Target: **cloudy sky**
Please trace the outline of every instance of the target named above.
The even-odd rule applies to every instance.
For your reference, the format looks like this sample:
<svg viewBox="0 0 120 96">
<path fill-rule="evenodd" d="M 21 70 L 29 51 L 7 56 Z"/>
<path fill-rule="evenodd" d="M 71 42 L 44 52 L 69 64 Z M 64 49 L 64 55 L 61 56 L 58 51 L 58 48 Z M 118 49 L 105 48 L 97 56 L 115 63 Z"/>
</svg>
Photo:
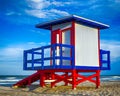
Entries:
<svg viewBox="0 0 120 96">
<path fill-rule="evenodd" d="M 101 73 L 104 75 L 120 75 L 120 70 L 119 72 L 120 64 L 120 0 L 0 0 L 0 75 L 18 75 L 29 74 L 33 73 L 30 71 L 23 71 L 23 65 L 22 61 L 23 59 L 22 54 L 23 56 L 23 50 L 28 49 L 35 47 L 39 47 L 44 45 L 48 45 L 50 42 L 50 33 L 49 31 L 35 28 L 35 24 L 51 20 L 72 14 L 78 15 L 87 18 L 101 22 L 110 25 L 110 29 L 101 30 L 100 39 L 101 37 L 101 48 L 106 49 L 111 51 L 111 71 L 105 71 Z"/>
</svg>

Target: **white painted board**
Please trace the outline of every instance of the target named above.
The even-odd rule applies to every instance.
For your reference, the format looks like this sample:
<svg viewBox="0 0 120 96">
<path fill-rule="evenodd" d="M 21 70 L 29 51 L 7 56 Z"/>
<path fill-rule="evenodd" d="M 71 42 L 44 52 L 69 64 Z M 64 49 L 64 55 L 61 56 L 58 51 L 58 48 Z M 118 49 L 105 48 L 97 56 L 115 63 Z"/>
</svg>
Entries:
<svg viewBox="0 0 120 96">
<path fill-rule="evenodd" d="M 76 23 L 75 26 L 75 65 L 78 66 L 87 66 L 91 67 L 95 66 L 95 67 L 99 66 L 99 60 L 98 45 L 98 29 L 93 28 L 79 24 Z"/>
</svg>

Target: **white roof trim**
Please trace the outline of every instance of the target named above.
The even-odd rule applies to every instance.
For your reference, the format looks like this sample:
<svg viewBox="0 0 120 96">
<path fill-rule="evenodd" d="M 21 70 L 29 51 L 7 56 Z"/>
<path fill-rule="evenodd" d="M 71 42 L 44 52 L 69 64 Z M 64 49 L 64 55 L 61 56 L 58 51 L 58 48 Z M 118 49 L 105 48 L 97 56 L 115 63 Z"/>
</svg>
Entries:
<svg viewBox="0 0 120 96">
<path fill-rule="evenodd" d="M 72 16 L 75 17 L 88 21 L 93 22 L 104 26 L 111 27 L 109 25 L 105 24 L 92 20 L 82 17 L 75 15 Z"/>
</svg>

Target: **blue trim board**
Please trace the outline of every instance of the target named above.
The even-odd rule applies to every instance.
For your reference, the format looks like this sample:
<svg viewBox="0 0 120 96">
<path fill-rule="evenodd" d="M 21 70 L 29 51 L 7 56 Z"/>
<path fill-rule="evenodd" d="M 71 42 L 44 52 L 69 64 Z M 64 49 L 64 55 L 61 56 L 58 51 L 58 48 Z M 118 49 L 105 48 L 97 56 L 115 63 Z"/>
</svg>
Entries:
<svg viewBox="0 0 120 96">
<path fill-rule="evenodd" d="M 35 26 L 38 28 L 46 29 L 51 30 L 51 26 L 54 26 L 55 25 L 64 23 L 74 21 L 80 24 L 81 24 L 91 27 L 95 28 L 104 29 L 109 28 L 109 25 L 104 24 L 99 22 L 88 19 L 78 16 L 74 15 L 69 15 L 71 16 L 67 16 L 62 18 L 47 22 L 38 24 Z"/>
<path fill-rule="evenodd" d="M 73 67 L 71 66 L 61 66 L 63 67 L 57 66 L 44 66 L 44 69 L 42 69 L 41 65 L 40 67 L 36 67 L 32 68 L 33 67 L 28 67 L 27 70 L 39 70 L 52 69 L 73 69 Z M 100 70 L 100 68 L 99 67 L 95 67 L 81 66 L 75 66 L 74 70 L 75 69 L 88 70 Z"/>
</svg>

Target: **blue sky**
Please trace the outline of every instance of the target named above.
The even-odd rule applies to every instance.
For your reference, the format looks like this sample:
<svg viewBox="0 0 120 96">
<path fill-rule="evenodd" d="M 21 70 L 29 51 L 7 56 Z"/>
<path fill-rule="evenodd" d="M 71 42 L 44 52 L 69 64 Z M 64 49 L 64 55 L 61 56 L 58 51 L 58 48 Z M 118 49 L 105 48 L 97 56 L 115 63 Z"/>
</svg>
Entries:
<svg viewBox="0 0 120 96">
<path fill-rule="evenodd" d="M 103 75 L 120 75 L 120 70 L 119 72 L 120 64 L 120 0 L 0 0 L 0 75 L 17 75 L 30 74 L 33 72 L 31 71 L 23 71 L 23 65 L 22 61 L 23 57 L 22 56 L 23 50 L 28 49 L 30 49 L 34 47 L 39 47 L 44 45 L 48 45 L 50 42 L 50 33 L 49 31 L 35 28 L 35 24 L 46 21 L 52 20 L 63 16 L 67 16 L 71 14 L 79 15 L 80 16 L 98 21 L 102 22 L 111 26 L 110 27 L 109 29 L 101 30 L 100 39 L 101 37 L 101 48 L 112 51 L 111 52 L 111 70 L 102 72 Z"/>
</svg>

